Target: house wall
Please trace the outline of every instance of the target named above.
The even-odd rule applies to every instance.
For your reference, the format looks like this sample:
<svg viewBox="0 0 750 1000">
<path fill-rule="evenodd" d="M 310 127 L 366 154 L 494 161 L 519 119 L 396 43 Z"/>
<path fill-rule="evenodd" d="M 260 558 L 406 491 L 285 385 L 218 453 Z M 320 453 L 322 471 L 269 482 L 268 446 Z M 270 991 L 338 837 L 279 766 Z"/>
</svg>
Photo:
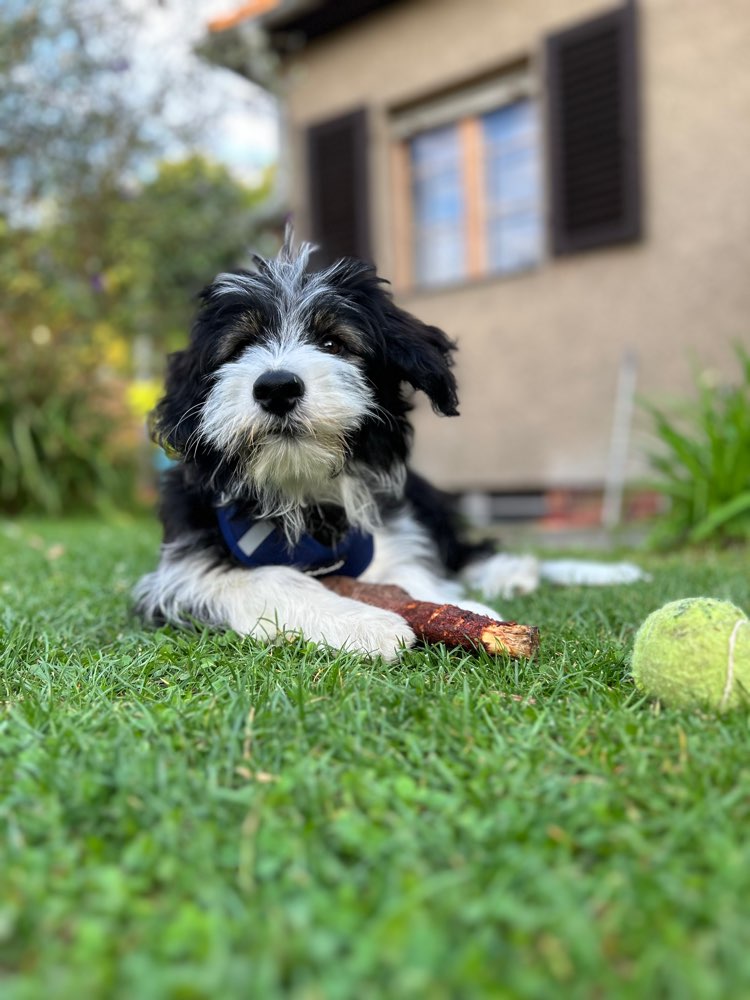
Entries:
<svg viewBox="0 0 750 1000">
<path fill-rule="evenodd" d="M 427 292 L 401 290 L 399 303 L 458 339 L 462 418 L 439 420 L 423 405 L 418 408 L 415 465 L 442 485 L 460 490 L 601 484 L 605 474 L 618 365 L 625 347 L 634 349 L 640 361 L 638 392 L 657 401 L 690 391 L 693 356 L 725 379 L 733 372 L 731 340 L 750 341 L 750 9 L 745 0 L 640 0 L 645 237 L 639 244 L 546 260 L 534 271 Z M 293 193 L 300 230 L 305 233 L 303 128 L 364 103 L 371 108 L 372 215 L 376 257 L 382 275 L 394 276 L 392 162 L 387 113 L 396 106 L 529 56 L 539 59 L 544 35 L 607 9 L 596 0 L 413 0 L 385 9 L 307 47 L 287 65 L 288 116 L 296 174 Z M 631 475 L 644 471 L 644 436 L 637 434 L 631 457 Z"/>
</svg>

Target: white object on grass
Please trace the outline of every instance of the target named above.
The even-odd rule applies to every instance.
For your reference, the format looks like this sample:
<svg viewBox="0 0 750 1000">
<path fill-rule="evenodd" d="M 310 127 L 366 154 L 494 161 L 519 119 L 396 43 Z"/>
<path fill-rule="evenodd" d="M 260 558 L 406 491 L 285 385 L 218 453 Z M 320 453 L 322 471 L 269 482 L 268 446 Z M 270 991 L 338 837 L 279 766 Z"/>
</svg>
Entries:
<svg viewBox="0 0 750 1000">
<path fill-rule="evenodd" d="M 650 576 L 633 563 L 625 562 L 612 563 L 573 559 L 555 559 L 540 561 L 540 575 L 542 579 L 561 585 L 580 585 L 599 586 L 623 584 L 649 580 Z"/>
</svg>

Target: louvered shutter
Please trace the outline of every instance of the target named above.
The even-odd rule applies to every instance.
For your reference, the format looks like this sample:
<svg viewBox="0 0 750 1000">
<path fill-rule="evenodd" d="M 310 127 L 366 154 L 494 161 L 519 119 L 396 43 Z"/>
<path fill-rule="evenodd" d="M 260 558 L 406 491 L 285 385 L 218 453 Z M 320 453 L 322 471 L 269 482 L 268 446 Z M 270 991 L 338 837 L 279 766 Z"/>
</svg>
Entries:
<svg viewBox="0 0 750 1000">
<path fill-rule="evenodd" d="M 371 259 L 368 190 L 367 112 L 364 108 L 310 127 L 307 136 L 309 183 L 309 203 L 312 238 L 320 247 L 319 264 L 329 263 L 342 256 L 355 256 L 367 260 Z"/>
<path fill-rule="evenodd" d="M 549 37 L 546 45 L 549 127 L 549 148 L 552 248 L 557 255 L 639 239 L 641 232 L 638 90 L 637 67 L 637 25 L 635 4 L 631 2 L 606 14 Z"/>
</svg>

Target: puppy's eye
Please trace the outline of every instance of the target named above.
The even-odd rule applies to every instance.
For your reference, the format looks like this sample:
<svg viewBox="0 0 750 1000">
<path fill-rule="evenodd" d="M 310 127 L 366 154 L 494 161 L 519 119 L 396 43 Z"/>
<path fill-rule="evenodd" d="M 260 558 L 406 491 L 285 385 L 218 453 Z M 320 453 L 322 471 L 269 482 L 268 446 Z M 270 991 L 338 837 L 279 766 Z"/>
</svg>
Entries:
<svg viewBox="0 0 750 1000">
<path fill-rule="evenodd" d="M 327 353 L 336 355 L 343 353 L 346 349 L 342 340 L 334 335 L 327 335 L 320 341 L 320 349 Z"/>
</svg>

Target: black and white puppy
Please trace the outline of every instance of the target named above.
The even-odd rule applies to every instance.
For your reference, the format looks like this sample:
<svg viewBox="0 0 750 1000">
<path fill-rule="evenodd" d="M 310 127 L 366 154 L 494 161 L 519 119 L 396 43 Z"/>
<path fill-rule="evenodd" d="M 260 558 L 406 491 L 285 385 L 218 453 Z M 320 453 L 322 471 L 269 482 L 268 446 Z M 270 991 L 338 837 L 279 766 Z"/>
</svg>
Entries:
<svg viewBox="0 0 750 1000">
<path fill-rule="evenodd" d="M 158 569 L 142 578 L 136 588 L 137 607 L 148 620 L 179 623 L 196 620 L 266 640 L 290 633 L 333 646 L 392 658 L 415 637 L 401 616 L 336 595 L 321 584 L 320 577 L 339 571 L 371 582 L 400 584 L 417 599 L 455 604 L 498 618 L 497 611 L 465 598 L 461 579 L 491 596 L 534 589 L 540 572 L 536 559 L 492 555 L 490 547 L 464 542 L 447 498 L 408 469 L 411 429 L 408 418 L 412 390 L 425 392 L 437 414 L 457 415 L 457 387 L 450 363 L 454 346 L 441 330 L 424 324 L 396 306 L 370 264 L 346 258 L 319 272 L 308 271 L 309 244 L 294 251 L 290 236 L 276 259 L 253 258 L 257 270 L 220 274 L 205 291 L 187 348 L 170 357 L 165 394 L 154 414 L 154 436 L 178 461 L 164 477 L 161 506 L 164 538 Z"/>
</svg>

